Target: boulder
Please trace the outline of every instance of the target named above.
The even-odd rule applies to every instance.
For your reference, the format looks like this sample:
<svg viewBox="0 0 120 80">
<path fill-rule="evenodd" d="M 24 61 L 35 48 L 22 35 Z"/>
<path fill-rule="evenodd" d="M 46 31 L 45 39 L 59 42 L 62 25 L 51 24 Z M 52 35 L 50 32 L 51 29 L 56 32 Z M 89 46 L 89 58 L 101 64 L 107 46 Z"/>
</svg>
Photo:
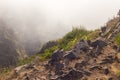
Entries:
<svg viewBox="0 0 120 80">
<path fill-rule="evenodd" d="M 101 27 L 102 34 L 103 33 L 106 31 L 106 26 L 105 26 Z"/>
<path fill-rule="evenodd" d="M 97 40 L 93 42 L 92 41 L 91 46 L 95 48 L 97 47 L 103 49 L 103 47 L 107 46 L 107 43 L 105 41 L 99 40 Z"/>
<path fill-rule="evenodd" d="M 51 57 L 51 60 L 47 63 L 52 65 L 56 62 L 58 62 L 63 58 L 64 52 L 62 50 L 56 50 Z"/>
<path fill-rule="evenodd" d="M 62 70 L 64 68 L 64 64 L 59 62 L 55 64 L 55 67 L 56 71 Z"/>
<path fill-rule="evenodd" d="M 105 46 L 107 46 L 107 43 L 105 41 L 101 40 L 97 40 L 91 43 L 91 47 L 93 47 L 93 48 L 89 53 L 90 56 L 95 57 L 96 57 L 101 54 L 102 51 Z"/>
<path fill-rule="evenodd" d="M 97 47 L 95 48 L 97 49 L 93 49 L 86 55 L 93 57 L 98 57 L 101 53 L 102 55 L 102 49 Z"/>
<path fill-rule="evenodd" d="M 87 41 L 83 40 L 81 40 L 75 47 L 77 50 L 81 50 L 85 51 L 85 52 L 89 50 L 89 47 Z"/>
<path fill-rule="evenodd" d="M 73 50 L 72 50 L 68 52 L 67 53 L 64 57 L 64 59 L 71 61 L 75 59 L 79 59 L 80 57 L 80 53 L 78 53 Z"/>
<path fill-rule="evenodd" d="M 58 61 L 62 59 L 63 57 L 64 52 L 60 50 L 56 50 L 58 51 L 55 51 L 51 57 L 52 60 Z"/>
<path fill-rule="evenodd" d="M 75 65 L 75 69 L 80 70 L 81 70 L 83 66 L 86 66 L 87 62 L 85 61 L 81 61 L 81 63 L 76 63 Z"/>
</svg>

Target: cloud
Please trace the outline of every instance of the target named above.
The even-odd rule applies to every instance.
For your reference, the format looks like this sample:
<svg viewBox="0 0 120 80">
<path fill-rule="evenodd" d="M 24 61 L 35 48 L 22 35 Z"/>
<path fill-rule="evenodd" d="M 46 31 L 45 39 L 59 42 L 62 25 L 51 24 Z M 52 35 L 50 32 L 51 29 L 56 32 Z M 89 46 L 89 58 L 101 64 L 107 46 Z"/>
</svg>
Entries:
<svg viewBox="0 0 120 80">
<path fill-rule="evenodd" d="M 100 27 L 105 24 L 106 21 L 116 15 L 116 14 L 120 7 L 120 1 L 118 0 L 0 0 L 0 18 L 5 20 L 9 27 L 13 28 L 16 32 L 16 33 L 20 34 L 17 36 L 20 37 L 21 41 L 27 42 L 28 41 L 32 43 L 37 43 L 37 45 L 39 41 L 46 41 L 60 38 L 61 37 L 66 34 L 66 33 L 72 29 L 72 26 L 78 26 L 82 25 L 86 27 L 88 29 L 96 29 Z"/>
</svg>

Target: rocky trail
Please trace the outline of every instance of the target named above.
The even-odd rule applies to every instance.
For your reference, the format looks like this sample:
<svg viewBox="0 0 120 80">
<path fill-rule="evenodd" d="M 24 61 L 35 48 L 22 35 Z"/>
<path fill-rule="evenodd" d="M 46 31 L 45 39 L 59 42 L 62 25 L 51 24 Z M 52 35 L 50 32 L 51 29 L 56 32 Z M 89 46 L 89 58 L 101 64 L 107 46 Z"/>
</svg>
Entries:
<svg viewBox="0 0 120 80">
<path fill-rule="evenodd" d="M 46 61 L 40 63 L 39 59 L 37 57 L 35 60 L 33 64 L 28 64 L 15 68 L 8 77 L 7 80 L 120 80 L 120 46 L 115 43 L 114 41 L 116 34 L 118 34 L 120 31 L 120 17 L 118 17 L 108 22 L 106 26 L 101 28 L 101 30 L 99 34 L 99 37 L 92 41 L 91 40 L 85 41 L 87 40 L 81 40 L 76 44 L 72 50 L 68 51 L 60 50 L 56 50 L 52 56 L 50 60 Z M 112 28 L 111 26 L 112 23 Z"/>
</svg>

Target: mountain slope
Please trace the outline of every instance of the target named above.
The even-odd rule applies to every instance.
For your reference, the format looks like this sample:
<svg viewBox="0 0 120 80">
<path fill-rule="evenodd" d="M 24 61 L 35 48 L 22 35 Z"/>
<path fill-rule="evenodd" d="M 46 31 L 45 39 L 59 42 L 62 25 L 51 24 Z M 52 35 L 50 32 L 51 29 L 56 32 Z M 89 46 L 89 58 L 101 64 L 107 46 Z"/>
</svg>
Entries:
<svg viewBox="0 0 120 80">
<path fill-rule="evenodd" d="M 87 38 L 81 37 L 80 40 L 77 42 L 77 44 L 74 44 L 74 47 L 71 48 L 70 50 L 66 51 L 62 49 L 59 49 L 57 50 L 52 54 L 51 58 L 45 61 L 42 62 L 40 61 L 38 56 L 35 59 L 32 64 L 26 64 L 26 65 L 20 66 L 16 68 L 11 72 L 9 76 L 7 76 L 7 80 L 120 80 L 120 45 L 119 44 L 120 43 L 120 40 L 118 36 L 119 36 L 119 32 L 120 32 L 120 17 L 117 17 L 111 20 L 105 26 L 101 28 L 101 30 L 97 30 L 97 33 L 99 33 L 99 35 L 93 37 L 93 33 L 94 33 L 94 35 L 96 35 L 96 31 L 90 33 L 84 37 L 87 37 Z M 88 37 L 93 37 L 92 39 Z"/>
</svg>

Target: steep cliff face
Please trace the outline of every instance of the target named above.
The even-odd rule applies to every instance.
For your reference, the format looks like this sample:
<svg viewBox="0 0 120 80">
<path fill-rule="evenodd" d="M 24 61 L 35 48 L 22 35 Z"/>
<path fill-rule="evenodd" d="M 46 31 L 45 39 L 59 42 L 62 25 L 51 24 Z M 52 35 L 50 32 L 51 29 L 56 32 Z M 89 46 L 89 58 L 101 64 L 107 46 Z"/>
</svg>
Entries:
<svg viewBox="0 0 120 80">
<path fill-rule="evenodd" d="M 17 38 L 14 31 L 10 28 L 2 21 L 0 21 L 0 68 L 3 67 L 8 67 L 12 65 L 12 66 L 17 64 L 18 59 L 19 59 L 23 58 L 27 56 L 25 50 L 24 49 L 17 39 Z"/>
</svg>

